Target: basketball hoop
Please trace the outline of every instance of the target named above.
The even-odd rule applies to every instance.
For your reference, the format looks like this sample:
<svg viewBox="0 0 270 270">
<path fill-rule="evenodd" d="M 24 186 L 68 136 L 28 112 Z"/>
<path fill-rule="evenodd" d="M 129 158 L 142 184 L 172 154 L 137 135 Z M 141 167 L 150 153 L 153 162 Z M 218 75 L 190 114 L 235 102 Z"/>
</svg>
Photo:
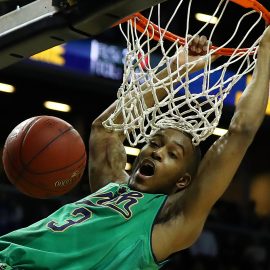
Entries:
<svg viewBox="0 0 270 270">
<path fill-rule="evenodd" d="M 118 91 L 118 102 L 114 113 L 103 123 L 106 128 L 124 131 L 130 144 L 135 145 L 144 141 L 159 129 L 172 127 L 191 134 L 194 146 L 198 144 L 212 134 L 220 119 L 224 100 L 230 92 L 234 84 L 238 82 L 243 76 L 251 72 L 255 65 L 258 46 L 264 29 L 256 30 L 261 24 L 270 23 L 270 14 L 267 9 L 255 0 L 223 0 L 217 1 L 217 5 L 208 21 L 201 26 L 197 32 L 190 34 L 190 27 L 192 0 L 180 0 L 165 26 L 161 26 L 161 4 L 151 8 L 149 12 L 148 18 L 139 13 L 132 15 L 126 23 L 121 22 L 120 29 L 127 42 L 127 52 L 125 60 L 123 82 Z M 211 42 L 217 34 L 217 30 L 228 9 L 232 7 L 230 2 L 240 5 L 244 12 L 237 20 L 235 27 L 229 38 L 220 45 L 208 46 L 207 53 L 195 61 L 188 61 L 188 51 L 189 45 L 195 35 L 202 35 L 207 28 L 209 32 L 207 36 Z M 182 7 L 183 3 L 188 4 L 185 8 L 186 20 L 185 35 L 182 37 L 169 31 L 170 24 Z M 190 72 L 198 62 L 204 60 L 203 72 L 191 77 Z M 226 61 L 215 66 L 210 62 L 213 54 L 226 56 Z M 196 81 L 201 81 L 202 89 L 199 93 L 190 91 L 190 85 Z M 149 108 L 144 101 L 144 96 L 151 92 L 155 104 Z M 168 76 L 161 79 L 156 76 L 162 68 L 167 70 Z M 159 101 L 156 91 L 161 88 L 166 92 L 166 96 Z M 237 65 L 237 69 L 234 75 L 227 77 L 226 73 L 229 68 Z M 158 63 L 152 64 L 151 59 L 154 54 L 161 55 Z M 246 48 L 244 43 L 249 40 L 254 31 L 258 34 Z M 211 83 L 211 79 L 214 73 L 220 73 L 217 82 Z M 158 17 L 157 24 L 151 21 L 153 14 L 157 10 Z M 249 29 L 245 32 L 240 28 L 247 23 L 251 23 Z M 230 48 L 235 39 L 241 37 L 236 46 Z M 179 55 L 185 55 L 184 63 L 180 64 Z M 210 20 L 218 17 L 217 24 L 212 25 Z M 177 69 L 173 70 L 171 66 L 173 60 L 177 65 Z M 119 115 L 124 120 L 119 124 Z M 188 35 L 193 35 L 192 39 L 188 39 Z M 252 9 L 246 11 L 245 8 Z"/>
</svg>

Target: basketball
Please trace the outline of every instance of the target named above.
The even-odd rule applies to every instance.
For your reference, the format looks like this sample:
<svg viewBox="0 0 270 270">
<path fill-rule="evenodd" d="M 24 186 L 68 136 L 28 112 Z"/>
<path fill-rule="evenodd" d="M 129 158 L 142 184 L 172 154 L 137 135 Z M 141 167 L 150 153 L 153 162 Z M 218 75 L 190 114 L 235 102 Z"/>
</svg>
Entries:
<svg viewBox="0 0 270 270">
<path fill-rule="evenodd" d="M 27 195 L 35 198 L 46 199 L 59 196 L 71 191 L 78 183 L 81 179 L 86 165 L 86 153 L 84 143 L 79 133 L 74 129 L 72 125 L 61 119 L 56 117 L 43 115 L 45 116 L 36 116 L 28 119 L 22 122 L 14 128 L 8 136 L 5 142 L 2 159 L 5 172 L 9 180 L 18 190 Z"/>
</svg>

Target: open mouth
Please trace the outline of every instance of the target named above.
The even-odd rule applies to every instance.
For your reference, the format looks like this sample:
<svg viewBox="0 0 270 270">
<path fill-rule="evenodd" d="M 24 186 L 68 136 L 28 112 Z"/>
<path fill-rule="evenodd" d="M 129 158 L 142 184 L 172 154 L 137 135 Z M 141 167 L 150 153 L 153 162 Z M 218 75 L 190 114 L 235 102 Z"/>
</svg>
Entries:
<svg viewBox="0 0 270 270">
<path fill-rule="evenodd" d="M 155 171 L 155 164 L 153 162 L 146 160 L 144 161 L 143 161 L 141 165 L 139 170 L 140 174 L 144 175 L 145 176 L 153 176 Z"/>
</svg>

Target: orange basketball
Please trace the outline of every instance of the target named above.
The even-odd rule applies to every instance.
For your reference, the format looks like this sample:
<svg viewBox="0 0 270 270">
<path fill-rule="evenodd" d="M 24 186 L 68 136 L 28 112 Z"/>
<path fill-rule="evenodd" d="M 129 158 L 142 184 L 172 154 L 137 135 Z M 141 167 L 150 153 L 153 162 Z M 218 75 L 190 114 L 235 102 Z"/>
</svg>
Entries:
<svg viewBox="0 0 270 270">
<path fill-rule="evenodd" d="M 35 116 L 24 121 L 15 127 L 8 136 L 5 143 L 2 157 L 5 172 L 10 182 L 16 186 L 18 190 L 31 197 L 43 199 L 59 196 L 65 194 L 75 187 L 82 177 L 86 164 L 86 153 L 84 143 L 79 133 L 67 122 L 59 118 L 51 116 Z"/>
</svg>

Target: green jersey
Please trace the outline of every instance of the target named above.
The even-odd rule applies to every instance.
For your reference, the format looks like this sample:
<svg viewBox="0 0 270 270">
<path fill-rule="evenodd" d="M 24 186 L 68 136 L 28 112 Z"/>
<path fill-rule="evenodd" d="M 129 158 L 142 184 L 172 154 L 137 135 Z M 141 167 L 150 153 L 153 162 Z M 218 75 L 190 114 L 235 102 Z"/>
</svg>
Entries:
<svg viewBox="0 0 270 270">
<path fill-rule="evenodd" d="M 53 270 L 86 270 L 90 269 L 101 270 L 137 270 L 158 269 L 159 266 L 154 257 L 151 247 L 151 237 L 153 225 L 156 217 L 167 197 L 161 194 L 148 194 L 132 190 L 126 185 L 111 183 L 98 191 L 74 203 L 67 204 L 46 218 L 28 227 L 10 233 L 0 237 L 0 264 L 4 263 L 16 269 Z"/>
</svg>

